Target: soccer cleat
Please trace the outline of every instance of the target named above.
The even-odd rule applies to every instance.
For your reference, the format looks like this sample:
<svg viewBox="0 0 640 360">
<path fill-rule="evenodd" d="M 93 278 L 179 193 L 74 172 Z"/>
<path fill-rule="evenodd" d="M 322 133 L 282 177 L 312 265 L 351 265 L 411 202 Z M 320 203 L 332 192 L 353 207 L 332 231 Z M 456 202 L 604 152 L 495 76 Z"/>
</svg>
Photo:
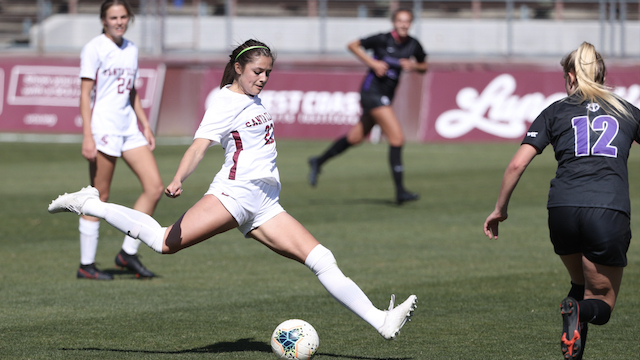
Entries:
<svg viewBox="0 0 640 360">
<path fill-rule="evenodd" d="M 413 311 L 417 308 L 417 295 L 412 295 L 401 304 L 394 308 L 395 297 L 392 293 L 389 310 L 385 311 L 385 320 L 383 326 L 377 329 L 381 336 L 388 340 L 394 339 L 398 334 L 406 322 L 410 321 Z"/>
<path fill-rule="evenodd" d="M 58 196 L 58 198 L 52 201 L 48 208 L 49 213 L 55 213 L 67 211 L 68 212 L 72 212 L 78 215 L 82 215 L 82 207 L 86 201 L 93 198 L 99 200 L 99 193 L 97 189 L 91 186 L 87 186 L 76 192 L 68 194 L 68 193 Z"/>
<path fill-rule="evenodd" d="M 101 271 L 96 268 L 95 263 L 91 263 L 93 264 L 85 265 L 81 264 L 77 272 L 77 278 L 82 279 L 107 280 L 113 280 L 113 276 L 111 274 Z"/>
<path fill-rule="evenodd" d="M 563 330 L 561 340 L 561 349 L 565 359 L 580 359 L 582 356 L 581 324 L 579 320 L 579 304 L 573 297 L 567 297 L 560 303 L 560 310 L 563 320 Z"/>
<path fill-rule="evenodd" d="M 308 161 L 310 167 L 310 171 L 308 177 L 309 184 L 314 188 L 317 184 L 318 176 L 320 173 L 320 164 L 319 166 L 317 157 L 310 157 Z"/>
<path fill-rule="evenodd" d="M 398 204 L 401 204 L 408 201 L 414 201 L 419 199 L 419 194 L 406 191 L 407 190 L 402 190 L 397 192 L 396 196 L 396 200 Z"/>
<path fill-rule="evenodd" d="M 136 278 L 152 278 L 156 275 L 143 266 L 136 254 L 132 255 L 127 254 L 124 250 L 121 250 L 115 258 L 115 264 L 120 267 L 128 269 L 136 273 Z"/>
</svg>

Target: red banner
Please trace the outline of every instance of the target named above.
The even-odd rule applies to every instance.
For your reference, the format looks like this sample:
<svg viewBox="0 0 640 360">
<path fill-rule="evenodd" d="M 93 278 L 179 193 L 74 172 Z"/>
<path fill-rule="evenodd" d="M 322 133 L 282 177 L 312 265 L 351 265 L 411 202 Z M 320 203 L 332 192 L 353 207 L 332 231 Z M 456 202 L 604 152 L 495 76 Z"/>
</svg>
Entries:
<svg viewBox="0 0 640 360">
<path fill-rule="evenodd" d="M 277 71 L 272 74 L 265 89 L 260 94 L 261 101 L 274 119 L 278 138 L 311 138 L 322 139 L 333 138 L 338 134 L 345 133 L 351 127 L 358 122 L 361 114 L 359 88 L 364 76 L 363 71 L 345 72 L 332 72 L 326 70 L 322 72 L 316 71 Z M 206 75 L 208 79 L 206 87 L 212 89 L 203 100 L 205 109 L 209 98 L 219 90 L 219 85 L 222 75 L 222 70 L 212 70 Z"/>
<path fill-rule="evenodd" d="M 429 80 L 424 84 L 421 121 L 419 135 L 421 141 L 474 141 L 516 139 L 521 139 L 540 112 L 553 102 L 566 96 L 562 71 L 544 71 L 532 69 L 527 71 L 511 71 L 507 72 L 489 71 L 457 72 L 435 72 L 429 75 Z M 619 68 L 608 71 L 607 84 L 613 87 L 616 93 L 637 106 L 640 104 L 640 73 L 637 68 Z"/>
<path fill-rule="evenodd" d="M 0 132 L 60 133 L 74 134 L 82 132 L 82 122 L 79 112 L 80 82 L 79 75 L 79 57 L 77 60 L 63 59 L 5 59 L 0 61 L 0 91 L 1 95 L 0 104 Z M 135 85 L 141 98 L 142 105 L 152 122 L 156 115 L 153 111 L 157 96 L 161 87 L 162 72 L 163 66 L 157 62 L 141 62 L 139 72 L 140 76 Z"/>
<path fill-rule="evenodd" d="M 409 141 L 517 141 L 523 137 L 530 124 L 545 107 L 565 96 L 563 73 L 558 65 L 556 71 L 527 64 L 516 68 L 493 63 L 490 70 L 477 64 L 473 67 L 433 64 L 426 76 L 404 75 L 395 97 L 393 106 Z M 268 84 L 260 97 L 277 124 L 277 138 L 299 138 L 332 139 L 345 133 L 360 119 L 359 88 L 365 74 L 361 66 L 333 68 L 326 62 L 309 70 L 309 65 L 288 64 L 284 70 L 274 69 Z M 81 122 L 79 116 L 79 59 L 16 58 L 0 60 L 0 132 L 81 133 Z M 188 62 L 171 65 L 171 74 L 164 90 L 164 65 L 158 61 L 140 61 L 140 79 L 136 86 L 152 124 L 158 115 L 159 97 L 163 95 L 161 123 L 168 135 L 192 136 L 206 109 L 207 99 L 218 90 L 224 64 L 210 64 L 208 68 L 191 68 Z M 618 94 L 635 105 L 640 105 L 640 67 L 624 67 L 612 65 L 608 68 L 607 83 Z"/>
</svg>

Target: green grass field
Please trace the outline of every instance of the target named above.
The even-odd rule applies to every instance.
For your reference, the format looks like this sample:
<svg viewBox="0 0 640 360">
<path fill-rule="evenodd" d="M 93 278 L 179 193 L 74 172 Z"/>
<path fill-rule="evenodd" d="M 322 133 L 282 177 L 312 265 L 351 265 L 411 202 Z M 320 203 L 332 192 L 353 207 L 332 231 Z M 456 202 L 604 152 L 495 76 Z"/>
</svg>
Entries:
<svg viewBox="0 0 640 360">
<path fill-rule="evenodd" d="M 324 149 L 329 142 L 301 141 L 278 141 L 279 165 L 283 186 L 280 203 L 334 253 L 343 272 L 361 286 L 379 308 L 386 308 L 391 292 L 402 300 L 413 292 L 419 296 L 418 310 L 395 341 L 384 341 L 377 332 L 332 299 L 306 267 L 276 255 L 263 246 L 233 230 L 174 255 L 162 256 L 141 245 L 144 264 L 161 277 L 142 281 L 116 268 L 113 261 L 124 236 L 103 222 L 97 260 L 98 266 L 115 274 L 114 282 L 76 280 L 79 252 L 76 215 L 46 213 L 48 202 L 64 191 L 75 191 L 88 183 L 88 170 L 78 144 L 44 144 L 0 143 L 0 359 L 274 359 L 268 340 L 277 323 L 290 318 L 304 318 L 318 330 L 321 343 L 316 359 L 561 359 L 559 340 L 561 321 L 557 305 L 569 290 L 569 278 L 548 239 L 545 205 L 549 181 L 554 175 L 555 163 L 550 147 L 530 165 L 512 198 L 509 220 L 502 224 L 499 241 L 488 240 L 482 233 L 482 223 L 493 208 L 505 166 L 519 145 L 515 144 L 408 144 L 404 153 L 407 187 L 422 194 L 421 200 L 401 206 L 394 205 L 386 145 L 365 144 L 334 160 L 323 169 L 318 188 L 312 190 L 306 183 L 307 157 Z M 637 359 L 640 352 L 640 249 L 633 241 L 618 304 L 607 326 L 591 326 L 585 359 Z M 155 216 L 163 224 L 170 224 L 201 197 L 222 162 L 222 149 L 213 147 L 196 172 L 185 182 L 185 194 L 177 199 L 162 198 Z M 115 175 L 111 201 L 132 206 L 140 185 L 122 161 Z M 155 152 L 165 184 L 171 179 L 186 145 L 162 145 Z M 630 167 L 634 213 L 632 231 L 640 231 L 640 149 L 633 148 Z"/>
</svg>

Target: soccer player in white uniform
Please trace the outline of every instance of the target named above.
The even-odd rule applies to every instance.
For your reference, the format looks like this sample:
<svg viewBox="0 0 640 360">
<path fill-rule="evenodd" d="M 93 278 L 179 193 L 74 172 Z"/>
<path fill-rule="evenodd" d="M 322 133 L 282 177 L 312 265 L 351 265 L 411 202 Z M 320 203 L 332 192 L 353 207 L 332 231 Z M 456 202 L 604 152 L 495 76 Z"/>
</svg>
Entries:
<svg viewBox="0 0 640 360">
<path fill-rule="evenodd" d="M 75 193 L 62 195 L 52 202 L 48 209 L 52 213 L 67 211 L 102 218 L 124 233 L 141 240 L 161 254 L 171 254 L 233 228 L 238 228 L 245 236 L 255 239 L 279 254 L 304 264 L 313 271 L 321 283 L 333 297 L 376 329 L 386 339 L 394 338 L 411 315 L 416 306 L 417 298 L 414 294 L 394 309 L 394 295 L 388 311 L 378 310 L 358 286 L 341 272 L 331 251 L 323 246 L 296 220 L 283 210 L 279 202 L 280 183 L 276 160 L 277 156 L 273 120 L 257 96 L 266 84 L 273 66 L 274 59 L 269 48 L 259 41 L 249 40 L 234 50 L 226 67 L 219 91 L 206 113 L 191 145 L 184 155 L 172 182 L 165 188 L 165 194 L 172 198 L 181 195 L 183 182 L 196 168 L 210 146 L 221 143 L 225 151 L 225 161 L 206 194 L 175 223 L 168 227 L 161 227 L 151 216 L 122 206 L 101 201 L 95 188 L 87 187 Z"/>
<path fill-rule="evenodd" d="M 107 0 L 102 3 L 100 15 L 103 26 L 103 33 L 86 44 L 81 53 L 81 91 L 80 110 L 83 121 L 83 133 L 82 154 L 89 161 L 91 184 L 98 190 L 103 201 L 108 199 L 112 179 L 118 157 L 122 157 L 139 179 L 143 188 L 143 192 L 135 203 L 133 208 L 152 215 L 164 189 L 155 159 L 152 153 L 155 143 L 155 139 L 135 88 L 135 82 L 138 76 L 138 49 L 133 43 L 123 37 L 129 22 L 134 17 L 130 5 L 124 0 Z M 78 278 L 109 280 L 114 279 L 110 273 L 98 270 L 95 265 L 95 259 L 99 235 L 99 218 L 82 216 L 79 223 L 81 256 L 80 266 L 77 273 Z M 155 275 L 140 263 L 137 253 L 140 242 L 128 236 L 123 241 L 122 249 L 116 256 L 115 261 L 117 265 L 135 272 L 137 277 L 149 278 Z M 142 133 L 138 127 L 138 121 L 143 129 Z"/>
</svg>

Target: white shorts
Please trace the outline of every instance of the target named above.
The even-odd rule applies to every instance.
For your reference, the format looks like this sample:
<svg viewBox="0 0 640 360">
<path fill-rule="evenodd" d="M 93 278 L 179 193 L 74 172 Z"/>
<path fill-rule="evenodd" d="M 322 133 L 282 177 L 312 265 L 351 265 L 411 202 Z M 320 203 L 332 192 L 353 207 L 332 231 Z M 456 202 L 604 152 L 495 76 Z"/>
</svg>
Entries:
<svg viewBox="0 0 640 360">
<path fill-rule="evenodd" d="M 255 229 L 280 213 L 285 211 L 279 203 L 279 194 L 281 187 L 280 183 L 270 183 L 260 180 L 232 180 L 220 179 L 216 177 L 205 195 L 210 194 L 216 196 L 239 224 L 238 230 L 242 232 L 245 237 L 249 237 L 248 233 Z"/>
<path fill-rule="evenodd" d="M 139 130 L 136 134 L 127 136 L 104 134 L 93 134 L 93 135 L 97 150 L 107 155 L 115 157 L 121 157 L 122 152 L 136 148 L 148 145 L 148 142 L 143 134 Z"/>
</svg>

